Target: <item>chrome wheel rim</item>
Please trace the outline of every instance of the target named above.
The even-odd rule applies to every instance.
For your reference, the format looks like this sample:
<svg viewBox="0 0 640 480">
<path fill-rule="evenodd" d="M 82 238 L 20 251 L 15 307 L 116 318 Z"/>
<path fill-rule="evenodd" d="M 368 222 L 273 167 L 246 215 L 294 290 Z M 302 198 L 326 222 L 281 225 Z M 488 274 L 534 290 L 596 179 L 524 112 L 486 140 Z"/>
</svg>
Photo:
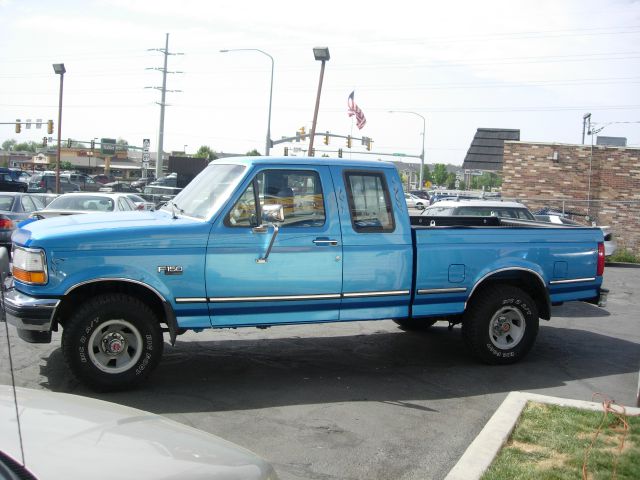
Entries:
<svg viewBox="0 0 640 480">
<path fill-rule="evenodd" d="M 101 371 L 112 374 L 117 374 L 128 370 L 134 366 L 141 357 L 143 348 L 142 336 L 136 327 L 126 320 L 120 319 L 104 322 L 91 334 L 88 345 L 89 351 L 89 357 L 93 364 Z"/>
<path fill-rule="evenodd" d="M 489 337 L 493 345 L 500 350 L 509 350 L 518 345 L 524 336 L 526 325 L 526 321 L 524 316 L 520 310 L 514 307 L 506 306 L 500 309 L 494 314 L 489 323 Z"/>
</svg>

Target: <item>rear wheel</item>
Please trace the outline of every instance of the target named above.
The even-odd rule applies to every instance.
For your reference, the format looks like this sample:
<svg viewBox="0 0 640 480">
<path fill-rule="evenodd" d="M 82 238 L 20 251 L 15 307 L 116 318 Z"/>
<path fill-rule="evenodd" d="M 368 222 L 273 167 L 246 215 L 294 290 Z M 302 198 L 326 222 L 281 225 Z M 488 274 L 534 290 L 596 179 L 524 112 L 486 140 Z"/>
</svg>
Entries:
<svg viewBox="0 0 640 480">
<path fill-rule="evenodd" d="M 152 310 L 145 304 L 136 298 L 122 294 L 106 294 L 91 298 L 81 305 L 65 324 L 62 337 L 62 347 L 65 359 L 70 368 L 77 378 L 91 388 L 100 391 L 114 391 L 132 387 L 145 379 L 157 365 L 161 357 L 163 349 L 162 332 L 158 320 Z"/>
<path fill-rule="evenodd" d="M 422 331 L 426 330 L 435 324 L 438 321 L 434 319 L 397 319 L 393 320 L 399 327 L 401 329 L 405 331 Z"/>
<path fill-rule="evenodd" d="M 517 362 L 525 356 L 533 346 L 539 327 L 539 318 L 536 304 L 529 295 L 519 288 L 508 285 L 497 285 L 482 289 L 476 295 L 464 316 L 462 327 L 462 335 L 471 352 L 479 359 L 486 363 L 493 364 L 508 364 Z"/>
</svg>

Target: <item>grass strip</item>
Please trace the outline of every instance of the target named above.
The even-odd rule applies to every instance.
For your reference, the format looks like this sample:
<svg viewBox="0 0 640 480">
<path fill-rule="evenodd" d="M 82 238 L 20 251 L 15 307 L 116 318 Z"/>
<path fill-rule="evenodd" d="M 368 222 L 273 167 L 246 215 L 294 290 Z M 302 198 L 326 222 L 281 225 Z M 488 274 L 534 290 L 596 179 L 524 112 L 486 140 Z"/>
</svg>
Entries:
<svg viewBox="0 0 640 480">
<path fill-rule="evenodd" d="M 481 480 L 511 480 L 526 479 L 557 480 L 582 479 L 582 469 L 586 454 L 602 422 L 602 428 L 592 449 L 588 452 L 587 469 L 589 480 L 611 479 L 615 465 L 615 478 L 619 480 L 640 480 L 640 417 L 626 417 L 629 426 L 624 442 L 624 447 L 620 450 L 620 443 L 623 437 L 623 425 L 614 414 L 608 413 L 603 423 L 603 412 L 591 411 L 532 402 L 527 403 L 512 434 L 483 476 Z"/>
</svg>

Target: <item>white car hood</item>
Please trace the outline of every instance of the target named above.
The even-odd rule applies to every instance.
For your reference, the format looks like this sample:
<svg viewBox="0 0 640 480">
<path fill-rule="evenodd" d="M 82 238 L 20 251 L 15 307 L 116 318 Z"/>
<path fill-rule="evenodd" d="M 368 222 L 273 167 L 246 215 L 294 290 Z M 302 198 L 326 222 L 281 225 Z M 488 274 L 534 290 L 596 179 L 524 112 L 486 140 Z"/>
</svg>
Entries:
<svg viewBox="0 0 640 480">
<path fill-rule="evenodd" d="M 247 450 L 215 436 L 148 412 L 85 397 L 30 389 L 18 388 L 17 393 L 26 467 L 40 480 L 85 478 L 98 479 L 234 479 L 276 479 L 277 477 L 268 463 Z M 0 450 L 21 462 L 14 402 L 11 387 L 0 384 Z"/>
</svg>

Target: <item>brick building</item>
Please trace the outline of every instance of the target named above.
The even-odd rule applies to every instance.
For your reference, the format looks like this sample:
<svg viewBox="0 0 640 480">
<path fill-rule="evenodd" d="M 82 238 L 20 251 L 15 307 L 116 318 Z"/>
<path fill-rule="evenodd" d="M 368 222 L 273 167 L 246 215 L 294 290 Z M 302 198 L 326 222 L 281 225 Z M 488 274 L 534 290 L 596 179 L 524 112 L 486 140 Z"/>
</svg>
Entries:
<svg viewBox="0 0 640 480">
<path fill-rule="evenodd" d="M 640 257 L 640 148 L 526 142 L 518 141 L 504 141 L 504 147 L 502 196 L 506 198 L 521 199 L 531 210 L 548 207 L 584 215 L 583 219 L 596 221 L 598 225 L 610 225 L 620 248 L 627 248 Z"/>
</svg>

